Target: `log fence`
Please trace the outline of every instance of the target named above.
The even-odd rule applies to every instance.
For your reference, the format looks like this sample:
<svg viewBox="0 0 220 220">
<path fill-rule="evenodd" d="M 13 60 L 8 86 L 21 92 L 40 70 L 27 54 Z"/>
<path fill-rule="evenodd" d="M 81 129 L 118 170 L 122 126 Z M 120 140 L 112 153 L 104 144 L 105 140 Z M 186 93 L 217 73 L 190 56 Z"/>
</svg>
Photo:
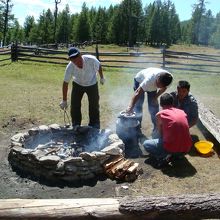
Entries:
<svg viewBox="0 0 220 220">
<path fill-rule="evenodd" d="M 219 74 L 220 62 L 220 55 L 218 54 L 202 54 L 198 53 L 180 52 L 168 50 L 164 50 L 166 51 L 163 51 L 163 66 L 171 70 L 175 70 L 174 69 L 182 71 L 186 71 L 190 72 L 191 71 L 198 72 L 202 72 L 212 74 Z"/>
<path fill-rule="evenodd" d="M 103 67 L 120 68 L 125 68 L 142 69 L 148 66 L 153 65 L 160 66 L 172 70 L 186 71 L 203 72 L 218 74 L 220 65 L 220 54 L 205 54 L 184 52 L 180 52 L 168 50 L 164 48 L 156 50 L 156 49 L 152 52 L 141 52 L 140 49 L 134 48 L 127 48 L 127 52 L 100 52 L 100 49 L 97 43 L 93 51 L 86 51 L 85 48 L 81 50 L 81 54 L 91 54 L 97 57 L 102 63 Z M 24 46 L 18 45 L 12 45 L 11 48 L 0 48 L 0 62 L 7 61 L 11 60 L 12 62 L 19 61 L 26 61 L 47 63 L 63 65 L 66 65 L 68 61 L 67 55 L 67 51 L 62 49 L 50 49 L 43 47 Z M 57 48 L 63 48 L 62 46 Z"/>
<path fill-rule="evenodd" d="M 128 68 L 143 68 L 139 65 L 149 63 L 153 63 L 161 65 L 161 52 L 144 53 L 134 51 L 126 52 L 100 52 L 97 44 L 94 51 L 88 51 L 82 50 L 81 53 L 84 54 L 91 54 L 95 56 L 102 62 L 102 67 Z M 56 64 L 66 65 L 68 60 L 67 55 L 67 51 L 61 50 L 56 50 L 37 47 L 18 46 L 16 47 L 12 47 L 11 52 L 16 60 L 14 59 L 11 61 L 23 61 L 42 62 Z M 130 66 L 133 64 L 137 64 L 140 66 Z"/>
<path fill-rule="evenodd" d="M 2 62 L 11 60 L 11 48 L 6 47 L 2 47 L 1 49 L 0 47 L 0 63 L 2 63 Z"/>
</svg>

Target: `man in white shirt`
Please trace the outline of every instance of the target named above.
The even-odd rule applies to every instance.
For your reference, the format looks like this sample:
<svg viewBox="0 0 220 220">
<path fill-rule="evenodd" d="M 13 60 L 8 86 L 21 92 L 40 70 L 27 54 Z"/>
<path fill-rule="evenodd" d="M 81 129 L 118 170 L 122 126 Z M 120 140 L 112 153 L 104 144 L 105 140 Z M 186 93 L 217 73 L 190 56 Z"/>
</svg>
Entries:
<svg viewBox="0 0 220 220">
<path fill-rule="evenodd" d="M 172 74 L 165 70 L 160 68 L 156 68 L 150 67 L 151 68 L 144 69 L 137 73 L 134 79 L 134 89 L 135 93 L 131 100 L 129 105 L 126 110 L 129 114 L 130 113 L 134 110 L 136 113 L 139 119 L 141 123 L 142 119 L 142 115 L 145 92 L 147 93 L 148 99 L 148 109 L 151 116 L 151 120 L 153 124 L 153 132 L 157 133 L 156 130 L 156 114 L 157 114 L 159 110 L 159 106 L 157 98 L 163 93 L 172 82 L 173 78 Z"/>
<path fill-rule="evenodd" d="M 96 128 L 100 128 L 100 124 L 99 101 L 99 95 L 97 79 L 97 73 L 99 73 L 100 79 L 100 83 L 103 85 L 105 81 L 103 74 L 101 65 L 99 61 L 95 56 L 89 55 L 81 55 L 79 50 L 75 47 L 71 47 L 68 52 L 69 59 L 70 61 L 66 67 L 64 79 L 62 89 L 63 99 L 60 104 L 61 109 L 66 109 L 68 105 L 67 104 L 68 85 L 72 78 L 71 108 L 72 126 L 81 125 L 82 116 L 81 111 L 81 101 L 83 97 L 84 93 L 86 93 L 88 97 L 89 109 L 89 121 L 88 125 Z"/>
</svg>

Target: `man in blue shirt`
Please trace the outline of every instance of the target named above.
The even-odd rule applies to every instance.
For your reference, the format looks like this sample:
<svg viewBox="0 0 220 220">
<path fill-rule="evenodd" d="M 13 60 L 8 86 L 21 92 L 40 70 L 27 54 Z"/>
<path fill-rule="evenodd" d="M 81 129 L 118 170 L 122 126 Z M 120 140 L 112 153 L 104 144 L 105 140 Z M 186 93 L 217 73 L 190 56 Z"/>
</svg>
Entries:
<svg viewBox="0 0 220 220">
<path fill-rule="evenodd" d="M 187 114 L 187 116 L 189 127 L 191 127 L 195 125 L 197 123 L 198 119 L 198 106 L 197 102 L 195 98 L 190 92 L 190 83 L 187 81 L 181 80 L 180 82 L 179 80 L 177 87 L 177 91 L 175 92 L 171 92 L 172 97 L 173 95 L 174 101 L 174 107 L 181 109 Z"/>
</svg>

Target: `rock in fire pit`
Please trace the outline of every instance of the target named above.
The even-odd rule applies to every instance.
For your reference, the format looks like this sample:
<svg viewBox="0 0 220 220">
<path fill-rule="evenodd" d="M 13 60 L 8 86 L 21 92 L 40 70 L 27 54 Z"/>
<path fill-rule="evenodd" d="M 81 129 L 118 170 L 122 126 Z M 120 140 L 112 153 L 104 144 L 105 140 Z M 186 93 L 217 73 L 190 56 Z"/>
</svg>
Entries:
<svg viewBox="0 0 220 220">
<path fill-rule="evenodd" d="M 66 128 L 55 124 L 47 126 L 45 125 L 30 129 L 28 132 L 15 134 L 11 139 L 11 149 L 8 158 L 12 167 L 22 172 L 28 173 L 37 177 L 43 177 L 47 180 L 57 181 L 61 180 L 71 182 L 82 180 L 92 179 L 98 175 L 104 173 L 103 164 L 113 155 L 124 155 L 124 145 L 122 141 L 118 136 L 107 129 L 103 129 L 101 130 L 86 126 L 82 126 L 75 128 Z"/>
</svg>

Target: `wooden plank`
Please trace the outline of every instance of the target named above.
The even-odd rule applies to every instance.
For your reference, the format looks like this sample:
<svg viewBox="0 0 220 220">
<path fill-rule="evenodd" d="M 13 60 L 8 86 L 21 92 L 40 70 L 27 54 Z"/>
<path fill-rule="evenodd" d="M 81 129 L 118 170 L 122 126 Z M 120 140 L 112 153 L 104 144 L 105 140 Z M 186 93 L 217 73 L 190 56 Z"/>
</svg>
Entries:
<svg viewBox="0 0 220 220">
<path fill-rule="evenodd" d="M 214 113 L 207 108 L 206 108 L 204 104 L 198 101 L 199 113 L 199 118 L 201 122 L 206 128 L 215 138 L 220 144 L 220 121 L 214 114 Z"/>
<path fill-rule="evenodd" d="M 119 219 L 122 215 L 119 211 L 119 203 L 117 199 L 110 198 L 104 199 L 89 199 L 45 199 L 41 200 L 39 199 L 35 200 L 29 199 L 12 199 L 0 200 L 0 218 L 5 220 L 10 219 L 34 220 L 45 219 L 58 219 L 62 220 L 67 219 L 94 219 L 98 218 L 100 219 L 104 218 L 113 219 Z"/>
</svg>

